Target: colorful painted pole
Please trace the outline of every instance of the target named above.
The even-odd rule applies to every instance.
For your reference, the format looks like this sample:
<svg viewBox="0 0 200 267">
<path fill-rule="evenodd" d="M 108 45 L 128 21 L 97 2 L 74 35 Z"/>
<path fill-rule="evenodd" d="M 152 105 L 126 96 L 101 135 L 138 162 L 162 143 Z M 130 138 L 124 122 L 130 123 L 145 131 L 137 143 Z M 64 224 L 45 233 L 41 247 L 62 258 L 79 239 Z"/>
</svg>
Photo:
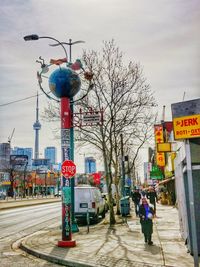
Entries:
<svg viewBox="0 0 200 267">
<path fill-rule="evenodd" d="M 81 65 L 78 59 L 78 69 L 77 68 L 77 64 L 73 64 L 64 68 L 59 67 L 59 71 L 57 70 L 54 71 L 49 78 L 49 86 L 51 91 L 56 97 L 61 99 L 61 139 L 62 159 L 62 163 L 66 160 L 74 160 L 74 132 L 73 125 L 71 125 L 71 114 L 73 111 L 73 97 L 77 94 L 80 89 L 81 81 L 78 75 L 74 72 L 81 68 Z M 79 231 L 75 218 L 74 213 L 74 178 L 70 181 L 67 177 L 67 179 L 62 176 L 62 221 L 62 241 L 57 242 L 59 246 L 75 246 L 75 242 L 71 240 L 71 231 L 75 232 Z M 38 40 L 44 38 L 52 40 L 57 43 L 50 46 L 56 46 L 60 45 L 63 49 L 65 54 L 65 60 L 50 60 L 56 62 L 62 62 L 58 64 L 61 64 L 67 61 L 68 57 L 67 52 L 64 45 L 69 45 L 69 63 L 71 63 L 71 46 L 80 43 L 85 43 L 81 40 L 72 42 L 69 38 L 69 43 L 61 42 L 53 37 L 45 36 L 39 36 L 36 34 L 32 34 L 30 35 L 24 36 L 24 40 L 27 41 Z M 42 71 L 37 73 L 38 81 L 40 88 L 47 97 L 54 100 L 59 101 L 53 97 L 49 96 L 42 87 L 42 73 L 46 73 L 50 65 L 46 65 L 41 57 L 39 57 L 40 61 L 36 61 L 41 64 Z M 89 81 L 91 81 L 93 74 L 89 72 L 85 72 L 84 77 Z M 71 109 L 70 106 L 70 98 L 71 100 Z"/>
<path fill-rule="evenodd" d="M 72 224 L 71 220 L 72 203 L 71 190 L 70 179 L 66 178 L 62 175 L 61 181 L 62 195 L 62 240 L 58 242 L 58 246 L 61 247 L 72 247 L 76 246 L 76 241 L 72 239 Z M 66 160 L 70 160 L 70 137 L 71 119 L 70 100 L 66 97 L 62 97 L 61 100 L 61 137 L 62 163 Z"/>
</svg>

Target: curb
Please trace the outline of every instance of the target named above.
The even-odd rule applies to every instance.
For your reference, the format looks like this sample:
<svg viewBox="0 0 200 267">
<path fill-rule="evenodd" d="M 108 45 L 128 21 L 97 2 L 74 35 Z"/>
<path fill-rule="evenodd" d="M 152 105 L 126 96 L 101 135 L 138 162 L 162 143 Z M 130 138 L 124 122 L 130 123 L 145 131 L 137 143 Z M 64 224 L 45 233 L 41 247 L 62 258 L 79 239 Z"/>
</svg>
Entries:
<svg viewBox="0 0 200 267">
<path fill-rule="evenodd" d="M 61 202 L 61 201 L 59 198 L 58 200 L 56 199 L 52 200 L 42 202 L 42 199 L 41 202 L 35 203 L 27 203 L 29 202 L 24 203 L 17 202 L 17 204 L 19 203 L 19 205 L 8 206 L 0 207 L 0 211 L 9 209 L 18 208 L 32 206 L 47 204 L 52 203 Z M 25 199 L 24 201 L 26 201 Z M 12 203 L 14 203 L 13 201 Z"/>
<path fill-rule="evenodd" d="M 39 252 L 36 250 L 31 249 L 31 248 L 24 244 L 24 241 L 22 241 L 18 247 L 27 253 L 34 256 L 38 258 L 40 258 L 49 262 L 61 265 L 72 267 L 96 267 L 101 266 L 103 267 L 105 265 L 97 265 L 97 263 L 92 264 L 90 263 L 85 263 L 72 260 L 66 260 L 58 257 L 52 256 L 51 256 L 48 254 Z M 132 265 L 133 263 L 135 267 L 174 267 L 172 266 L 166 265 L 154 264 L 142 262 L 132 262 Z"/>
<path fill-rule="evenodd" d="M 80 262 L 69 260 L 65 260 L 61 258 L 48 255 L 49 254 L 42 253 L 32 249 L 24 244 L 25 242 L 26 241 L 22 241 L 19 246 L 19 248 L 28 253 L 38 258 L 40 258 L 49 262 L 66 266 L 75 267 L 96 267 L 96 263 L 95 265 L 87 264 Z"/>
</svg>

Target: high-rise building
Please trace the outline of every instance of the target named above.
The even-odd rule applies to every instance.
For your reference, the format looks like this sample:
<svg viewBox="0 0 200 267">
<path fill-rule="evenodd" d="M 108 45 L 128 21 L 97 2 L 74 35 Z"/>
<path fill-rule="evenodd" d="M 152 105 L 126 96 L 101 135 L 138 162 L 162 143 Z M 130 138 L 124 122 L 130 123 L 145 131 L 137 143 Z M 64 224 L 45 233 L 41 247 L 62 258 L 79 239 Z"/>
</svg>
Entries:
<svg viewBox="0 0 200 267">
<path fill-rule="evenodd" d="M 28 148 L 14 147 L 14 149 L 12 149 L 11 154 L 14 155 L 27 155 L 28 157 L 28 163 L 27 168 L 30 169 L 31 169 L 32 165 L 33 151 L 33 149 L 32 148 Z"/>
<path fill-rule="evenodd" d="M 0 170 L 5 170 L 9 168 L 10 164 L 10 143 L 1 143 L 0 146 Z"/>
<path fill-rule="evenodd" d="M 96 159 L 92 157 L 86 157 L 85 160 L 85 173 L 96 173 Z"/>
<path fill-rule="evenodd" d="M 34 159 L 39 159 L 39 130 L 41 129 L 41 125 L 39 121 L 39 108 L 38 93 L 37 94 L 36 110 L 36 121 L 33 125 L 33 129 L 35 130 L 35 142 Z"/>
<path fill-rule="evenodd" d="M 50 170 L 50 160 L 48 159 L 41 158 L 39 159 L 33 159 L 32 164 L 32 170 L 35 170 L 39 172 L 39 171 L 42 172 L 47 172 L 48 170 L 49 168 Z"/>
<path fill-rule="evenodd" d="M 56 147 L 50 146 L 48 147 L 46 147 L 44 151 L 44 156 L 45 158 L 50 160 L 50 162 L 51 166 L 55 164 L 56 164 L 57 158 L 56 160 L 57 154 L 57 152 Z"/>
</svg>

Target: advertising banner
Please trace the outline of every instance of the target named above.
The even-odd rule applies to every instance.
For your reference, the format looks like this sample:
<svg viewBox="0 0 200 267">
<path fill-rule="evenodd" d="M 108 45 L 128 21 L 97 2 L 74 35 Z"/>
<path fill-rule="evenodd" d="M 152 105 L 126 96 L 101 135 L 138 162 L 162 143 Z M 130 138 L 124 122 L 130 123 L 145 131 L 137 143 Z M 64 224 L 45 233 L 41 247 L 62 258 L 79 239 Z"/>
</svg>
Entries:
<svg viewBox="0 0 200 267">
<path fill-rule="evenodd" d="M 163 129 L 162 125 L 154 125 L 154 129 L 155 139 L 156 144 L 159 143 L 163 143 L 164 141 Z"/>
</svg>

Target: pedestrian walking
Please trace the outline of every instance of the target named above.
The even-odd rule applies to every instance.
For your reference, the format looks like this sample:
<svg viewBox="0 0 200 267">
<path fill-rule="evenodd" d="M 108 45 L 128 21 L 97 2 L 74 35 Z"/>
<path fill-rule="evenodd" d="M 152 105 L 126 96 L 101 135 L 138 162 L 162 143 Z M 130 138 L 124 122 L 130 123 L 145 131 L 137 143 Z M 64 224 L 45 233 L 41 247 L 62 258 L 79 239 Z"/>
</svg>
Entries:
<svg viewBox="0 0 200 267">
<path fill-rule="evenodd" d="M 151 203 L 154 207 L 154 215 L 156 215 L 156 203 L 158 200 L 157 194 L 154 188 L 153 187 L 149 187 L 149 189 L 147 195 L 147 199 L 149 199 L 150 205 Z"/>
<path fill-rule="evenodd" d="M 132 194 L 132 202 L 133 200 L 135 207 L 135 211 L 137 217 L 139 213 L 139 206 L 141 198 L 141 195 L 138 188 L 136 188 Z"/>
<path fill-rule="evenodd" d="M 142 198 L 141 203 L 141 204 L 139 207 L 139 214 L 141 226 L 142 233 L 144 234 L 144 239 L 145 243 L 148 243 L 149 245 L 153 245 L 152 239 L 153 227 L 153 223 L 152 221 L 154 213 L 153 208 L 152 206 L 148 204 L 148 202 L 146 198 Z"/>
<path fill-rule="evenodd" d="M 147 192 L 145 188 L 144 187 L 141 191 L 141 193 L 142 197 L 146 197 Z"/>
</svg>

